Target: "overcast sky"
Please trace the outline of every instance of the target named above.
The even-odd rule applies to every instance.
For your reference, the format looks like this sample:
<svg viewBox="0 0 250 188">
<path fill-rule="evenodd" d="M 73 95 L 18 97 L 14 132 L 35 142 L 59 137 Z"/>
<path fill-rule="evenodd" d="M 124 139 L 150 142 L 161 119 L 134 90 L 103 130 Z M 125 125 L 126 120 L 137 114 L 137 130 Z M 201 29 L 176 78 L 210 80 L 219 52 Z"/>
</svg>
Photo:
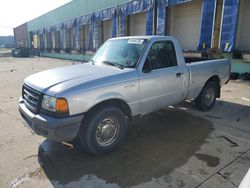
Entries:
<svg viewBox="0 0 250 188">
<path fill-rule="evenodd" d="M 39 16 L 64 4 L 72 0 L 0 0 L 0 36 L 4 36 L 13 35 L 13 28 L 18 26 Z"/>
</svg>

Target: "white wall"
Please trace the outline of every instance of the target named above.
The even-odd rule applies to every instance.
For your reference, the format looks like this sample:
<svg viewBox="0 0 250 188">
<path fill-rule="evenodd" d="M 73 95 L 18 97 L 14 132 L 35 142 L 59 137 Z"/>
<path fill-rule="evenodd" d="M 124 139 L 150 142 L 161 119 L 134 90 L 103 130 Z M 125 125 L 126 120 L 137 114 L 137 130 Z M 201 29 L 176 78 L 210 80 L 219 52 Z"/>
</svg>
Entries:
<svg viewBox="0 0 250 188">
<path fill-rule="evenodd" d="M 176 36 L 179 40 L 184 50 L 196 50 L 198 45 L 200 34 L 201 21 L 201 17 L 202 1 L 200 0 L 193 0 L 191 2 L 173 6 L 167 8 L 168 13 L 167 14 L 167 34 L 170 35 Z"/>
</svg>

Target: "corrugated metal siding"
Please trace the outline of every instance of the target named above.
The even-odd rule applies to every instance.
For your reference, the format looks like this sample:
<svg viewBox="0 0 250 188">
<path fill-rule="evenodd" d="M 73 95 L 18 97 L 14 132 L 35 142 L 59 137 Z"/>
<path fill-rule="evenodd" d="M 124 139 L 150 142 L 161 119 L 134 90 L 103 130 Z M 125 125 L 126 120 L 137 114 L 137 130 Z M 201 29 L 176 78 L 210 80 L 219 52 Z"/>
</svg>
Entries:
<svg viewBox="0 0 250 188">
<path fill-rule="evenodd" d="M 74 0 L 62 6 L 43 15 L 39 17 L 28 22 L 28 29 L 29 31 L 33 31 L 41 28 L 46 27 L 63 22 L 64 21 L 68 20 L 90 13 L 106 8 L 120 4 L 129 1 L 127 0 L 110 0 L 106 1 L 102 0 L 91 0 L 93 1 L 87 0 Z"/>
<path fill-rule="evenodd" d="M 27 23 L 25 23 L 13 29 L 14 31 L 16 46 L 17 47 L 27 47 L 28 49 L 29 45 L 29 41 L 28 36 L 29 38 L 28 32 Z"/>
</svg>

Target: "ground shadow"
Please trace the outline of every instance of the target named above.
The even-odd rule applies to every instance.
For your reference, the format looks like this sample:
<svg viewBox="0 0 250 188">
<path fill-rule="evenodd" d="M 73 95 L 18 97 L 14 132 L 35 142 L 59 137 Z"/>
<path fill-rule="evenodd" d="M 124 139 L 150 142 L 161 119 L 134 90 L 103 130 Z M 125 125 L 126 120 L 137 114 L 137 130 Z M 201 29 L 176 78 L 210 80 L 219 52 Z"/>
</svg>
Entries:
<svg viewBox="0 0 250 188">
<path fill-rule="evenodd" d="M 62 144 L 47 140 L 42 143 L 39 148 L 39 161 L 47 176 L 54 186 L 58 185 L 64 185 L 78 180 L 87 175 L 94 175 L 108 182 L 117 184 L 122 187 L 132 186 L 144 182 L 150 181 L 153 177 L 157 178 L 168 174 L 178 167 L 182 165 L 201 148 L 199 147 L 204 144 L 209 135 L 213 130 L 212 124 L 207 120 L 196 117 L 184 111 L 171 110 L 162 110 L 148 115 L 130 124 L 127 137 L 123 147 L 116 151 L 104 156 L 96 157 L 86 153 L 79 155 L 74 149 L 70 149 L 66 146 Z M 58 184 L 52 183 L 56 181 Z"/>
</svg>

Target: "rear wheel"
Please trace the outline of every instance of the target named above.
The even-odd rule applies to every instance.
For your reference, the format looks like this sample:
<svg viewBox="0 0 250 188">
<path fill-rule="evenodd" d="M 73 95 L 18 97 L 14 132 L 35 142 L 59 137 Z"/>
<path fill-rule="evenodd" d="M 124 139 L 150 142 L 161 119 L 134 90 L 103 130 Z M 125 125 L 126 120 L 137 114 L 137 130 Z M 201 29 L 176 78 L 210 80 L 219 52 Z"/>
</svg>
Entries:
<svg viewBox="0 0 250 188">
<path fill-rule="evenodd" d="M 121 146 L 127 131 L 127 126 L 126 119 L 124 113 L 120 109 L 116 107 L 108 106 L 106 107 L 104 106 L 94 110 L 88 114 L 85 120 L 82 124 L 79 134 L 79 141 L 82 149 L 86 150 L 91 153 L 96 155 L 100 155 L 112 151 Z"/>
<path fill-rule="evenodd" d="M 198 108 L 203 111 L 207 111 L 211 109 L 212 109 L 216 101 L 218 91 L 218 87 L 216 83 L 211 81 L 206 83 L 198 97 L 195 99 L 195 103 Z"/>
</svg>

